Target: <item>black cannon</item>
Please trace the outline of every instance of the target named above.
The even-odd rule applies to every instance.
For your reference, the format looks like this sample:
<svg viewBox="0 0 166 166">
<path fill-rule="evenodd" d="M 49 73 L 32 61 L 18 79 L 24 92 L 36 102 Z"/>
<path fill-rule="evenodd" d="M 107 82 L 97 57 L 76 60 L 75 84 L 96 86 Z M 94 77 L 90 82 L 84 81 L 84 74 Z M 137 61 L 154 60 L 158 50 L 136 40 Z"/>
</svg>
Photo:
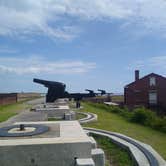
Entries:
<svg viewBox="0 0 166 166">
<path fill-rule="evenodd" d="M 46 102 L 53 102 L 57 99 L 60 98 L 64 98 L 66 93 L 65 91 L 66 85 L 62 83 L 59 82 L 49 81 L 37 79 L 32 80 L 36 83 L 42 84 L 43 85 L 48 88 L 48 91 L 46 97 Z"/>
<path fill-rule="evenodd" d="M 95 97 L 97 94 L 93 92 L 95 91 L 87 89 L 84 91 L 88 91 L 90 93 L 71 93 L 69 94 L 69 98 L 73 98 L 77 101 L 84 99 L 82 98 Z"/>
<path fill-rule="evenodd" d="M 88 94 L 95 95 L 94 91 L 92 90 L 86 89 L 84 90 L 89 92 L 90 93 Z"/>
<path fill-rule="evenodd" d="M 66 90 L 65 92 L 66 86 L 64 83 L 52 81 L 48 81 L 39 79 L 34 79 L 33 82 L 41 84 L 48 88 L 48 91 L 46 97 L 46 102 L 54 102 L 56 99 L 61 98 L 73 98 L 77 101 L 79 101 L 83 99 L 84 98 L 90 97 L 94 97 L 98 95 L 100 94 L 98 93 L 94 93 L 94 91 L 92 90 L 87 89 L 84 91 L 88 91 L 90 93 L 68 93 Z"/>
<path fill-rule="evenodd" d="M 105 95 L 106 93 L 106 91 L 104 90 L 98 89 L 99 92 L 101 92 L 101 95 Z"/>
</svg>

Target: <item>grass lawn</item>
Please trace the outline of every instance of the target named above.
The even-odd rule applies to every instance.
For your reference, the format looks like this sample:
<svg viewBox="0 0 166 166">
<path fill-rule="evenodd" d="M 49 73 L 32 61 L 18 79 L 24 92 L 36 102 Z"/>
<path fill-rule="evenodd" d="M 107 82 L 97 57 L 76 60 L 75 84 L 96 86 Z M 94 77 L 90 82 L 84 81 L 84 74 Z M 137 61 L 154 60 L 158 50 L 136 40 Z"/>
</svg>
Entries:
<svg viewBox="0 0 166 166">
<path fill-rule="evenodd" d="M 6 105 L 0 106 L 0 122 L 6 121 L 8 119 L 13 116 L 17 114 L 22 110 L 27 109 L 29 106 L 24 102 L 18 102 L 18 103 Z"/>
<path fill-rule="evenodd" d="M 50 117 L 49 116 L 48 121 L 61 121 L 65 119 L 62 119 L 54 117 Z"/>
<path fill-rule="evenodd" d="M 122 95 L 114 95 L 116 96 L 111 96 L 111 101 L 114 102 L 123 102 L 124 100 L 124 96 Z"/>
<path fill-rule="evenodd" d="M 165 159 L 166 159 L 166 134 L 152 129 L 147 127 L 142 126 L 134 123 L 131 123 L 127 121 L 122 117 L 119 116 L 119 115 L 109 112 L 108 112 L 103 109 L 96 108 L 92 106 L 87 104 L 88 103 L 83 103 L 84 108 L 82 111 L 95 113 L 96 114 L 98 115 L 98 121 L 94 122 L 84 125 L 86 127 L 90 127 L 102 129 L 110 131 L 117 132 L 121 133 L 136 139 L 146 143 L 150 145 Z"/>
<path fill-rule="evenodd" d="M 82 119 L 86 117 L 87 116 L 76 112 L 76 118 L 77 120 Z"/>
</svg>

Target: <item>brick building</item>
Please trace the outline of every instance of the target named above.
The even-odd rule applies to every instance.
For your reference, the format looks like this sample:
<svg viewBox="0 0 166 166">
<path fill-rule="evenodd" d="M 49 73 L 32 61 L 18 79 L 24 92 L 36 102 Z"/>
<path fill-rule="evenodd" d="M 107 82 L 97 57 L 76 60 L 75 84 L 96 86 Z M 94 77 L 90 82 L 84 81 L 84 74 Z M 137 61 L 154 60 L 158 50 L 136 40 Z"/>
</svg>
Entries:
<svg viewBox="0 0 166 166">
<path fill-rule="evenodd" d="M 125 86 L 124 91 L 124 101 L 127 106 L 131 107 L 142 106 L 149 107 L 154 106 L 166 109 L 166 77 L 164 77 L 154 73 L 152 73 L 143 77 L 144 78 L 139 78 L 139 72 L 137 69 L 135 72 L 135 81 Z"/>
<path fill-rule="evenodd" d="M 0 93 L 0 105 L 3 105 L 15 103 L 17 102 L 17 93 Z"/>
</svg>

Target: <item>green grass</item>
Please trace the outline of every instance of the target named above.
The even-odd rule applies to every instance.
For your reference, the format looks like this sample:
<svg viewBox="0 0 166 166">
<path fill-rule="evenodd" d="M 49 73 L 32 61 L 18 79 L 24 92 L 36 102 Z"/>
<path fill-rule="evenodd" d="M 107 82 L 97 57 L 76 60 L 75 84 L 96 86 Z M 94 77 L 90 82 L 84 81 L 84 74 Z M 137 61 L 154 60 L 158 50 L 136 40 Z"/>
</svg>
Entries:
<svg viewBox="0 0 166 166">
<path fill-rule="evenodd" d="M 106 166 L 110 166 L 111 163 L 111 165 L 122 166 L 134 166 L 134 162 L 131 158 L 128 152 L 125 150 L 121 148 L 113 143 L 112 142 L 109 138 L 105 137 L 98 136 L 93 134 L 92 136 L 94 137 L 97 142 L 99 147 L 103 149 L 105 153 L 106 159 Z"/>
<path fill-rule="evenodd" d="M 122 95 L 114 95 L 116 96 L 111 96 L 111 101 L 114 102 L 123 102 L 124 100 L 124 96 Z"/>
<path fill-rule="evenodd" d="M 6 105 L 0 106 L 0 122 L 6 121 L 7 120 L 11 117 L 17 114 L 22 110 L 26 109 L 30 106 L 26 106 L 28 105 L 24 102 L 18 102 L 18 103 Z"/>
<path fill-rule="evenodd" d="M 82 119 L 86 117 L 86 115 L 82 114 L 76 112 L 76 120 Z"/>
<path fill-rule="evenodd" d="M 54 117 L 50 117 L 49 116 L 48 121 L 61 121 L 65 119 L 62 119 Z"/>
<path fill-rule="evenodd" d="M 136 139 L 146 143 L 150 145 L 165 159 L 166 159 L 166 134 L 155 130 L 148 127 L 142 126 L 141 125 L 129 122 L 122 117 L 114 113 L 108 112 L 103 109 L 94 107 L 93 106 L 86 103 L 83 103 L 84 108 L 82 111 L 95 113 L 96 114 L 98 115 L 98 121 L 94 122 L 84 125 L 86 127 L 90 127 L 102 129 L 110 131 L 117 132 L 121 133 Z"/>
</svg>

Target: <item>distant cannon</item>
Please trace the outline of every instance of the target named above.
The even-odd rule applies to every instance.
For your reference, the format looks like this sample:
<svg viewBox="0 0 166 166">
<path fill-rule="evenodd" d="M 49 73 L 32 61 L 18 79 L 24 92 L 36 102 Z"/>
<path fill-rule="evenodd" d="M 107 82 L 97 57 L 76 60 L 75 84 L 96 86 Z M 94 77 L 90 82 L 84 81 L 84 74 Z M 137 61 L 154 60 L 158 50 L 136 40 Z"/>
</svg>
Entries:
<svg viewBox="0 0 166 166">
<path fill-rule="evenodd" d="M 88 93 L 72 93 L 68 95 L 70 96 L 68 97 L 73 98 L 77 101 L 84 99 L 82 98 L 94 97 L 98 94 L 94 93 L 94 91 L 92 90 L 86 89 L 84 90 L 90 92 Z"/>
<path fill-rule="evenodd" d="M 101 92 L 101 95 L 105 95 L 106 93 L 106 91 L 104 90 L 98 89 L 99 92 Z"/>
<path fill-rule="evenodd" d="M 88 94 L 95 95 L 94 91 L 92 90 L 86 89 L 84 90 L 89 92 L 90 93 Z"/>
<path fill-rule="evenodd" d="M 82 100 L 84 98 L 90 97 L 94 97 L 99 95 L 99 93 L 94 93 L 94 91 L 92 90 L 87 89 L 84 91 L 88 91 L 90 93 L 68 93 L 66 90 L 65 92 L 66 86 L 65 84 L 60 82 L 50 81 L 38 79 L 33 79 L 33 82 L 41 84 L 48 88 L 48 91 L 46 97 L 46 102 L 54 102 L 56 99 L 61 98 L 73 98 L 77 101 Z M 105 94 L 104 92 L 106 91 L 102 90 L 103 92 L 103 94 Z"/>
</svg>

